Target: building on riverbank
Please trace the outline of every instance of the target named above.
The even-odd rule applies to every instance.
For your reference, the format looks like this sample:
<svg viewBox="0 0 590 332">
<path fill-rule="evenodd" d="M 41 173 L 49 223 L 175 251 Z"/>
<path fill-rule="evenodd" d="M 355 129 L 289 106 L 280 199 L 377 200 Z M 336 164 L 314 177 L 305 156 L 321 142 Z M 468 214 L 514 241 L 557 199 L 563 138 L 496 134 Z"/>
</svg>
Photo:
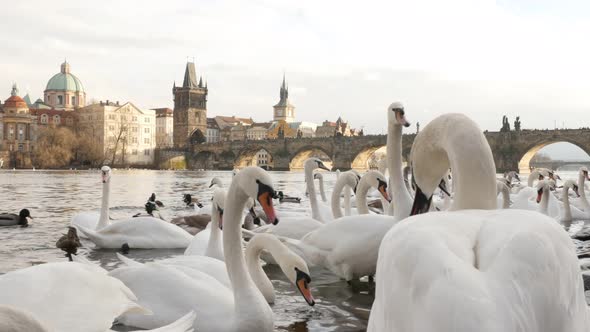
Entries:
<svg viewBox="0 0 590 332">
<path fill-rule="evenodd" d="M 92 138 L 97 146 L 104 152 L 105 159 L 112 165 L 127 166 L 152 166 L 154 162 L 154 150 L 156 146 L 156 112 L 152 110 L 142 110 L 130 102 L 123 103 L 106 101 L 86 106 L 76 111 L 78 115 L 78 122 L 77 129 L 79 133 L 85 134 Z"/>
<path fill-rule="evenodd" d="M 71 111 L 84 106 L 86 102 L 86 93 L 80 79 L 71 73 L 70 63 L 65 62 L 60 65 L 60 72 L 51 77 L 46 86 L 44 93 L 44 103 L 56 109 Z"/>
<path fill-rule="evenodd" d="M 207 104 L 208 88 L 206 83 L 203 83 L 202 76 L 197 80 L 197 76 L 194 62 L 187 62 L 182 86 L 177 87 L 175 82 L 173 86 L 174 105 L 173 116 L 173 124 L 174 148 L 185 148 L 189 146 L 191 141 L 198 141 L 205 136 L 207 125 Z"/>
<path fill-rule="evenodd" d="M 11 95 L 0 108 L 0 157 L 3 161 L 3 167 L 9 168 L 28 168 L 32 167 L 31 154 L 34 148 L 36 125 L 35 116 L 31 115 L 27 104 L 24 99 L 20 97 L 17 85 L 13 84 Z"/>
<path fill-rule="evenodd" d="M 156 115 L 156 148 L 173 148 L 173 110 L 169 108 L 157 108 L 153 109 Z"/>
</svg>

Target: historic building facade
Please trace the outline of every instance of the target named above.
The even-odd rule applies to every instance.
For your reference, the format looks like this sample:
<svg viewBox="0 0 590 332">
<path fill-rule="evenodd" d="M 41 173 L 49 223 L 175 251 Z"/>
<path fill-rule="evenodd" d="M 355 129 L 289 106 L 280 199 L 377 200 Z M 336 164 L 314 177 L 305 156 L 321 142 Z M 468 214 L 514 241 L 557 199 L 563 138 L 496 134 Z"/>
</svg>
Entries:
<svg viewBox="0 0 590 332">
<path fill-rule="evenodd" d="M 84 106 L 86 101 L 86 94 L 83 86 L 80 80 L 70 72 L 70 64 L 66 62 L 61 64 L 60 72 L 54 75 L 48 82 L 44 94 L 44 102 L 52 108 L 66 110 L 73 110 Z"/>
<path fill-rule="evenodd" d="M 278 103 L 273 106 L 274 112 L 273 117 L 273 121 L 280 121 L 282 120 L 286 122 L 293 122 L 295 119 L 295 107 L 289 102 L 288 95 L 289 94 L 287 85 L 286 84 L 285 76 L 283 76 L 283 81 L 280 90 L 280 99 Z"/>
<path fill-rule="evenodd" d="M 32 167 L 31 158 L 31 153 L 33 149 L 33 143 L 35 140 L 35 117 L 31 115 L 27 103 L 17 94 L 19 93 L 16 84 L 14 84 L 9 98 L 5 100 L 0 113 L 0 163 L 5 167 L 25 168 Z"/>
<path fill-rule="evenodd" d="M 208 92 L 207 83 L 203 84 L 202 76 L 197 83 L 197 77 L 194 63 L 188 62 L 185 69 L 183 84 L 178 88 L 174 82 L 173 91 L 174 99 L 173 122 L 174 147 L 179 148 L 185 148 L 189 145 L 191 141 L 198 142 L 201 138 L 205 138 L 205 134 L 207 129 L 207 98 Z"/>
<path fill-rule="evenodd" d="M 220 141 L 220 130 L 219 126 L 215 120 L 214 118 L 207 118 L 207 123 L 206 142 L 209 143 L 215 143 Z"/>
<path fill-rule="evenodd" d="M 173 147 L 173 110 L 169 108 L 160 108 L 154 109 L 156 116 L 156 148 L 169 148 Z"/>
<path fill-rule="evenodd" d="M 130 102 L 122 104 L 107 101 L 89 105 L 78 110 L 78 130 L 90 134 L 105 154 L 105 159 L 115 165 L 125 166 L 130 165 L 138 165 L 151 166 L 154 161 L 154 150 L 156 146 L 156 116 L 154 110 L 142 110 Z"/>
</svg>

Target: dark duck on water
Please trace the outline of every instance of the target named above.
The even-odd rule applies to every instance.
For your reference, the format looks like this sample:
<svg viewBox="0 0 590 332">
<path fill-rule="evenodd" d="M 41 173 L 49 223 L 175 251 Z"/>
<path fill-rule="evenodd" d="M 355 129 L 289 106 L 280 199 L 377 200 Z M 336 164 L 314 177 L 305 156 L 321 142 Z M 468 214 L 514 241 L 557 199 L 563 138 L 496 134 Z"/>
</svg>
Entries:
<svg viewBox="0 0 590 332">
<path fill-rule="evenodd" d="M 6 213 L 0 214 L 0 226 L 10 226 L 19 225 L 22 227 L 28 227 L 28 219 L 33 219 L 30 214 L 30 211 L 27 209 L 22 209 L 17 216 L 17 214 Z"/>
<path fill-rule="evenodd" d="M 56 243 L 56 247 L 60 249 L 66 253 L 66 257 L 68 257 L 69 261 L 73 261 L 72 254 L 77 255 L 77 250 L 81 245 L 77 232 L 76 228 L 70 226 L 67 234 L 64 234 Z"/>
</svg>

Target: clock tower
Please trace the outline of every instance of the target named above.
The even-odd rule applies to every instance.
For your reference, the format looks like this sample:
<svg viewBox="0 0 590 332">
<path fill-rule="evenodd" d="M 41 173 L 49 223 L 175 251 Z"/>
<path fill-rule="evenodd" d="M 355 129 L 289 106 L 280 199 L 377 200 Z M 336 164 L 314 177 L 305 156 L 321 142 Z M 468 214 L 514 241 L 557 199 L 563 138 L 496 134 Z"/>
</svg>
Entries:
<svg viewBox="0 0 590 332">
<path fill-rule="evenodd" d="M 274 110 L 273 120 L 276 121 L 283 120 L 287 122 L 295 122 L 295 107 L 289 102 L 288 97 L 288 88 L 286 84 L 285 76 L 284 74 L 282 84 L 280 90 L 280 99 L 278 103 L 273 106 Z"/>
</svg>

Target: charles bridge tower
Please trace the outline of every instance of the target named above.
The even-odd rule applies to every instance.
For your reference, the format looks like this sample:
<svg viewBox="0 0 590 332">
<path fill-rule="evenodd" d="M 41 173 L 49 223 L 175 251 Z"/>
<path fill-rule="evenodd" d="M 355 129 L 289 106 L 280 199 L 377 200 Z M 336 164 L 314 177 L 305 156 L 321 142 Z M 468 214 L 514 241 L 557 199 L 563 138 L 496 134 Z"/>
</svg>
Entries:
<svg viewBox="0 0 590 332">
<path fill-rule="evenodd" d="M 173 91 L 174 99 L 173 122 L 173 142 L 175 148 L 185 148 L 192 143 L 201 143 L 204 139 L 207 126 L 207 98 L 208 92 L 207 83 L 203 84 L 203 80 L 201 76 L 198 81 L 195 69 L 195 64 L 192 62 L 187 62 L 182 86 L 178 88 L 174 82 Z"/>
</svg>

